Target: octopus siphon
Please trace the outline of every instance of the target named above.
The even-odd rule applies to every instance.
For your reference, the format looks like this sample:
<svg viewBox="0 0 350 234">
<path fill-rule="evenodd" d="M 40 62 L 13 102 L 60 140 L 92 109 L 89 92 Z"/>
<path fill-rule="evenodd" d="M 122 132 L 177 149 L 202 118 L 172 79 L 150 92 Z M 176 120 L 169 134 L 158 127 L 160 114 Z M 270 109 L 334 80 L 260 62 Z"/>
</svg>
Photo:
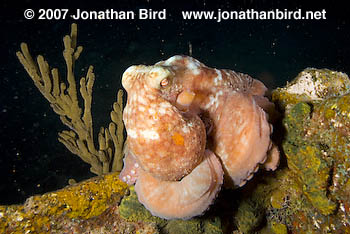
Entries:
<svg viewBox="0 0 350 234">
<path fill-rule="evenodd" d="M 269 113 L 273 113 L 274 105 L 264 96 L 267 90 L 263 83 L 247 75 L 230 70 L 209 68 L 192 57 L 176 55 L 164 61 L 159 62 L 152 66 L 137 65 L 129 67 L 123 74 L 122 83 L 128 94 L 127 102 L 123 114 L 123 118 L 127 132 L 127 144 L 124 161 L 124 167 L 120 175 L 120 179 L 129 184 L 135 184 L 135 189 L 139 200 L 153 215 L 167 219 L 187 219 L 204 213 L 215 199 L 222 186 L 233 188 L 243 186 L 258 171 L 260 163 L 268 170 L 275 170 L 279 163 L 279 151 L 270 138 L 272 131 L 272 126 L 269 122 Z"/>
</svg>

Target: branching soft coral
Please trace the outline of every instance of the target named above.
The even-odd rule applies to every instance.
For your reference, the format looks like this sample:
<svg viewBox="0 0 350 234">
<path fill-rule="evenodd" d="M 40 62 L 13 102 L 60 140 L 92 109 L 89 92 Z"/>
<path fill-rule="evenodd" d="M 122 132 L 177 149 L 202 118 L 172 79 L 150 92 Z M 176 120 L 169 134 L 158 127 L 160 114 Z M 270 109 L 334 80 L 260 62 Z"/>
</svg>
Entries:
<svg viewBox="0 0 350 234">
<path fill-rule="evenodd" d="M 118 90 L 117 101 L 113 105 L 113 109 L 111 113 L 111 122 L 107 128 L 101 127 L 98 137 L 98 149 L 94 142 L 92 116 L 91 112 L 92 90 L 95 79 L 93 70 L 93 66 L 89 66 L 86 76 L 80 79 L 80 94 L 84 102 L 83 109 L 78 101 L 76 82 L 74 72 L 75 63 L 78 59 L 83 49 L 83 46 L 77 46 L 77 24 L 72 24 L 70 35 L 66 35 L 63 39 L 64 43 L 64 49 L 63 54 L 66 65 L 66 78 L 68 82 L 68 86 L 61 78 L 57 68 L 51 68 L 43 56 L 39 55 L 35 63 L 29 51 L 26 43 L 21 43 L 21 50 L 16 53 L 17 57 L 24 67 L 38 89 L 45 98 L 49 101 L 52 108 L 60 117 L 62 123 L 69 127 L 70 130 L 65 130 L 59 133 L 58 140 L 66 146 L 72 153 L 77 155 L 84 161 L 91 165 L 91 171 L 98 175 L 105 174 L 112 171 L 121 171 L 123 162 L 122 163 L 124 138 L 123 134 L 124 126 L 122 121 L 123 99 L 123 90 Z"/>
</svg>

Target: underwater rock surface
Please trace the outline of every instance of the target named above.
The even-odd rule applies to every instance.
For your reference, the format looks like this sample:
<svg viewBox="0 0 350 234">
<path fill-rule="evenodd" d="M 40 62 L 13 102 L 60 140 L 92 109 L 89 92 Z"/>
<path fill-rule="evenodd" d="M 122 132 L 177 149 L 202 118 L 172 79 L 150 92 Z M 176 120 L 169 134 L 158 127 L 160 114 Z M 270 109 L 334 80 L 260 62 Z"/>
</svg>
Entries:
<svg viewBox="0 0 350 234">
<path fill-rule="evenodd" d="M 117 173 L 91 179 L 55 192 L 29 198 L 24 205 L 0 206 L 0 233 L 24 233 L 29 230 L 34 233 L 60 233 L 64 230 L 75 231 L 74 233 L 145 233 L 287 233 L 350 233 L 350 85 L 350 80 L 346 74 L 325 69 L 305 69 L 289 84 L 272 92 L 272 101 L 279 107 L 281 114 L 280 124 L 274 125 L 275 139 L 281 139 L 279 145 L 282 152 L 281 167 L 274 173 L 259 172 L 245 187 L 234 190 L 222 190 L 211 210 L 203 216 L 187 220 L 165 220 L 151 215 L 138 200 L 133 187 L 129 187 L 129 194 L 126 196 L 126 185 L 119 180 Z"/>
<path fill-rule="evenodd" d="M 323 69 L 307 68 L 300 72 L 297 76 L 292 82 L 288 83 L 285 87 L 281 88 L 277 88 L 273 93 L 273 101 L 278 103 L 280 108 L 284 109 L 287 106 L 291 106 L 300 102 L 315 102 L 325 100 L 332 97 L 337 97 L 349 93 L 350 87 L 350 81 L 348 75 L 342 72 L 333 71 L 328 69 Z"/>
<path fill-rule="evenodd" d="M 238 203 L 238 211 L 234 218 L 237 228 L 244 233 L 258 232 L 263 233 L 350 233 L 350 104 L 350 80 L 346 74 L 326 69 L 307 68 L 303 71 L 291 82 L 282 88 L 278 88 L 272 92 L 272 100 L 279 108 L 283 116 L 280 125 L 274 127 L 278 132 L 275 137 L 282 138 L 281 147 L 286 158 L 274 176 L 264 176 L 254 188 L 242 191 L 241 195 L 242 199 Z M 267 225 L 264 227 L 262 220 L 266 220 Z M 265 217 L 260 218 L 263 211 Z"/>
<path fill-rule="evenodd" d="M 323 231 L 335 233 L 347 233 L 350 228 L 350 145 L 350 80 L 346 74 L 325 69 L 312 69 L 308 68 L 302 72 L 289 84 L 285 88 L 277 89 L 272 94 L 273 100 L 281 109 L 285 109 L 284 117 L 282 122 L 285 130 L 282 147 L 287 160 L 288 168 L 281 170 L 280 174 L 287 173 L 289 178 L 282 179 L 281 184 L 287 182 L 291 184 L 290 188 L 284 191 L 280 188 L 272 194 L 271 199 L 272 211 L 282 216 L 280 220 L 276 220 L 276 216 L 270 216 L 271 220 L 275 219 L 274 222 L 286 225 L 287 229 L 295 233 L 319 233 Z"/>
</svg>

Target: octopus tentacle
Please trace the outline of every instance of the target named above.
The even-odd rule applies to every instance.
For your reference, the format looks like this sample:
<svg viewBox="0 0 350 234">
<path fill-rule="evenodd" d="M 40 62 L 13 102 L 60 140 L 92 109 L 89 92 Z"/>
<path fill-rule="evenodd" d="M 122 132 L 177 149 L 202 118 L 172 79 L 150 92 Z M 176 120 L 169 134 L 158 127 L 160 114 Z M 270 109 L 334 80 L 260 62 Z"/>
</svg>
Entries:
<svg viewBox="0 0 350 234">
<path fill-rule="evenodd" d="M 215 144 L 214 152 L 221 158 L 224 168 L 226 172 L 225 177 L 226 186 L 243 186 L 247 180 L 251 179 L 253 174 L 257 169 L 258 164 L 265 159 L 270 143 L 270 136 L 271 130 L 266 118 L 266 114 L 255 102 L 252 96 L 236 92 L 228 94 L 222 96 L 225 100 L 218 99 L 219 104 L 215 111 L 212 111 L 213 115 L 221 115 L 220 121 L 214 118 L 215 131 L 213 137 Z"/>
<path fill-rule="evenodd" d="M 123 160 L 124 164 L 123 168 L 119 175 L 120 180 L 121 180 L 129 185 L 135 184 L 136 180 L 137 180 L 140 168 L 140 166 L 135 157 L 131 152 L 127 152 Z"/>
<path fill-rule="evenodd" d="M 144 171 L 141 171 L 135 186 L 135 190 L 138 196 L 139 201 L 154 215 L 166 219 L 187 219 L 202 214 L 214 200 L 223 182 L 223 171 L 220 162 L 213 152 L 206 150 L 204 160 L 188 175 L 179 181 L 163 181 L 156 178 Z"/>
<path fill-rule="evenodd" d="M 276 170 L 278 166 L 280 161 L 279 154 L 280 154 L 277 146 L 273 143 L 272 144 L 271 148 L 268 152 L 266 160 L 263 165 L 264 165 L 265 170 L 269 171 L 272 170 L 272 171 Z"/>
</svg>

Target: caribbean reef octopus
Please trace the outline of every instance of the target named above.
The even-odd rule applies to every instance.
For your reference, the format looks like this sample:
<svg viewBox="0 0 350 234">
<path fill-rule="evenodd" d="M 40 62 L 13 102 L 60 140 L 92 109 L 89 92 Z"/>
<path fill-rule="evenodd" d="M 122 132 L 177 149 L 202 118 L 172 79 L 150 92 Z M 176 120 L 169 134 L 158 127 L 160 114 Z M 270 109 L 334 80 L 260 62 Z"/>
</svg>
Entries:
<svg viewBox="0 0 350 234">
<path fill-rule="evenodd" d="M 176 55 L 164 61 L 159 62 L 152 66 L 139 65 L 130 67 L 123 73 L 122 84 L 128 94 L 127 104 L 124 109 L 123 118 L 127 132 L 127 148 L 124 160 L 124 167 L 119 177 L 130 185 L 135 183 L 135 189 L 139 200 L 153 215 L 167 219 L 187 219 L 202 214 L 214 200 L 222 186 L 233 188 L 243 186 L 258 171 L 260 163 L 268 170 L 275 170 L 279 162 L 279 151 L 270 138 L 272 127 L 268 120 L 268 113 L 275 108 L 264 95 L 267 90 L 263 83 L 247 75 L 229 70 L 209 68 L 192 57 Z"/>
</svg>

